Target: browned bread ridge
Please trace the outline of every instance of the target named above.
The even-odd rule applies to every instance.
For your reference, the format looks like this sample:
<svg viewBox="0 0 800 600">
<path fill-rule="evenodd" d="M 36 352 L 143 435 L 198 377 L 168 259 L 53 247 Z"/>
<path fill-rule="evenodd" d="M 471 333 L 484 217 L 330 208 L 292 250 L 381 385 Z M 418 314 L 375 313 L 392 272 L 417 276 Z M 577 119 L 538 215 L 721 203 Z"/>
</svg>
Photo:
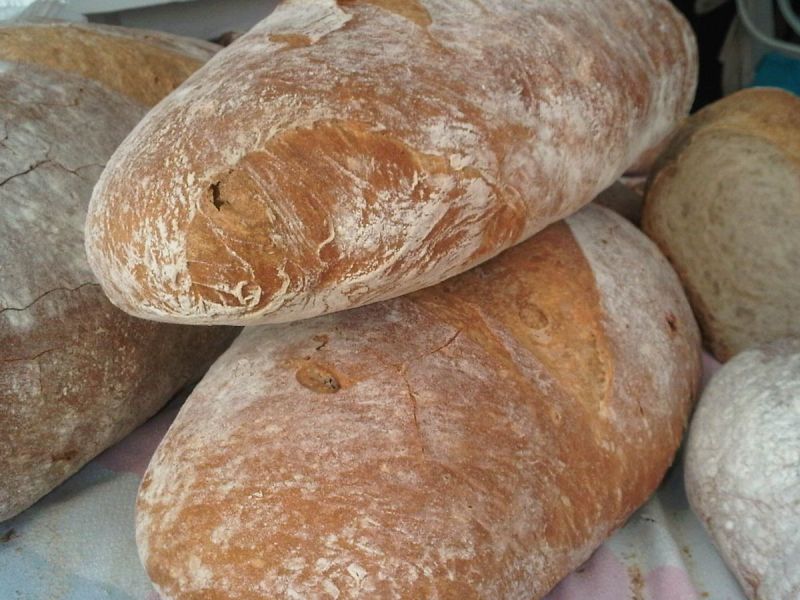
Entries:
<svg viewBox="0 0 800 600">
<path fill-rule="evenodd" d="M 708 346 L 718 360 L 725 361 L 747 348 L 800 333 L 800 98 L 779 89 L 749 89 L 725 98 L 692 116 L 657 162 L 647 188 L 642 227 L 668 257 L 682 279 Z"/>
<path fill-rule="evenodd" d="M 123 33 L 115 29 L 49 25 L 0 28 L 0 56 L 22 53 L 22 45 L 61 41 L 58 60 L 63 66 L 79 44 L 68 73 L 30 63 L 0 62 L 0 330 L 0 521 L 10 517 L 27 507 L 159 409 L 179 388 L 200 377 L 213 359 L 226 348 L 236 333 L 235 329 L 168 326 L 132 318 L 110 304 L 92 274 L 83 251 L 83 226 L 91 191 L 108 157 L 146 111 L 138 94 L 129 97 L 101 84 L 113 78 L 111 72 L 93 73 L 94 69 L 114 69 L 112 55 L 96 56 L 91 64 L 79 64 L 92 54 L 81 45 L 89 40 L 94 51 L 111 53 L 119 46 L 129 68 L 123 86 L 141 92 L 149 82 L 137 83 L 137 74 L 149 79 L 148 61 L 158 62 L 157 72 L 172 73 L 167 88 L 178 84 L 190 67 L 201 64 L 192 54 L 184 55 L 138 38 L 139 34 Z M 136 71 L 135 53 L 149 44 L 150 50 L 141 55 L 141 71 Z M 135 41 L 127 47 L 127 36 Z M 80 30 L 84 38 L 73 37 Z"/>
<path fill-rule="evenodd" d="M 606 209 L 593 205 L 485 264 L 440 285 L 398 299 L 283 326 L 248 328 L 196 387 L 156 453 L 143 480 L 138 501 L 137 542 L 146 569 L 164 600 L 244 600 L 288 598 L 497 600 L 539 598 L 578 565 L 654 491 L 672 460 L 687 421 L 700 374 L 700 335 L 676 275 L 654 245 L 632 225 Z"/>
<path fill-rule="evenodd" d="M 21 24 L 0 26 L 0 61 L 4 61 L 35 65 L 77 75 L 97 81 L 107 88 L 121 93 L 148 107 L 155 104 L 173 90 L 218 50 L 219 46 L 208 42 L 152 31 L 107 26 L 70 23 L 47 23 L 43 24 Z"/>
<path fill-rule="evenodd" d="M 689 25 L 667 0 L 540 0 L 536 2 L 468 0 L 312 0 L 283 2 L 275 12 L 215 58 L 151 112 L 114 155 L 95 190 L 87 224 L 87 250 L 92 267 L 113 303 L 134 315 L 171 322 L 249 324 L 290 321 L 362 305 L 430 286 L 484 261 L 584 205 L 660 142 L 690 108 L 696 80 L 696 48 Z"/>
</svg>

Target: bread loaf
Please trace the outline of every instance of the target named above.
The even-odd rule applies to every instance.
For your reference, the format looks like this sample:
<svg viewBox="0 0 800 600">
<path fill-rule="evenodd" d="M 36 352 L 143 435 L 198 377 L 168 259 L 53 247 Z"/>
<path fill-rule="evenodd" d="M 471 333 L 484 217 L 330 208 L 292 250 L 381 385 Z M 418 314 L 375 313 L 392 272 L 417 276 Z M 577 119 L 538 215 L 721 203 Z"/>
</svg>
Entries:
<svg viewBox="0 0 800 600">
<path fill-rule="evenodd" d="M 538 599 L 579 564 L 655 490 L 678 447 L 699 378 L 699 333 L 677 278 L 653 244 L 621 217 L 594 205 L 464 275 L 406 297 L 279 327 L 248 328 L 193 392 L 153 458 L 139 491 L 136 540 L 145 566 L 163 599 L 351 598 Z"/>
<path fill-rule="evenodd" d="M 107 34 L 105 27 L 87 36 L 95 50 L 112 54 L 81 54 L 85 39 L 72 36 L 75 31 L 92 32 L 84 26 L 0 28 L 0 55 L 7 56 L 49 31 L 53 40 L 62 39 L 58 60 L 65 64 L 73 56 L 71 73 L 51 70 L 36 64 L 0 63 L 0 317 L 0 521 L 24 509 L 159 409 L 179 388 L 200 377 L 211 361 L 226 348 L 237 331 L 226 328 L 192 328 L 156 324 L 130 317 L 112 306 L 91 274 L 83 249 L 83 227 L 91 190 L 110 154 L 146 111 L 137 96 L 149 83 L 136 81 L 138 73 L 147 80 L 153 71 L 182 73 L 189 64 L 200 65 L 189 56 L 159 51 L 160 44 L 152 44 L 137 72 L 133 55 L 147 41 L 137 41 L 129 47 L 122 40 L 131 34 Z M 114 66 L 114 49 L 119 45 L 131 69 L 115 88 L 130 88 L 132 97 L 102 85 L 114 77 L 112 73 L 92 70 Z M 81 57 L 92 57 L 93 63 L 81 64 Z M 173 88 L 180 79 L 161 82 Z M 159 63 L 151 70 L 147 63 L 151 60 Z M 110 46 L 101 42 L 108 35 Z M 42 50 L 32 46 L 32 55 Z"/>
<path fill-rule="evenodd" d="M 714 377 L 704 393 L 692 422 L 685 458 L 686 489 L 692 507 L 709 532 L 723 557 L 739 580 L 748 597 L 753 600 L 796 600 L 800 595 L 800 460 L 800 339 L 786 339 L 743 352 L 727 363 Z"/>
<path fill-rule="evenodd" d="M 682 279 L 710 350 L 722 362 L 744 349 L 790 335 L 800 335 L 800 137 L 800 98 L 776 89 L 750 89 L 730 96 L 691 117 L 659 160 L 647 190 L 643 221 L 644 229 L 670 259 Z"/>
<path fill-rule="evenodd" d="M 113 156 L 95 191 L 87 224 L 87 250 L 92 267 L 112 302 L 134 315 L 170 322 L 250 324 L 290 321 L 362 305 L 427 287 L 482 262 L 586 204 L 661 140 L 690 108 L 696 79 L 696 48 L 690 28 L 667 0 L 493 0 L 338 0 L 288 1 L 205 67 L 150 113 Z"/>
<path fill-rule="evenodd" d="M 31 64 L 81 76 L 100 82 L 107 88 L 121 93 L 148 107 L 153 105 L 173 90 L 219 49 L 216 45 L 200 40 L 150 31 L 92 24 L 64 23 L 26 24 L 0 26 L 0 60 L 22 64 Z"/>
</svg>

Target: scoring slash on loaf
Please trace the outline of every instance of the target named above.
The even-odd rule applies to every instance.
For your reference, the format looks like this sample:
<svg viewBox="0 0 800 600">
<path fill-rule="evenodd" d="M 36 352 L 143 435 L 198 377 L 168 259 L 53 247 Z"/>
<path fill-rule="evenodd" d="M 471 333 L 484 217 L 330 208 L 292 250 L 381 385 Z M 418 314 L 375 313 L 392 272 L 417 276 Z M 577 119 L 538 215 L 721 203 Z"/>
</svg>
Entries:
<svg viewBox="0 0 800 600">
<path fill-rule="evenodd" d="M 141 485 L 137 513 L 137 542 L 144 565 L 164 600 L 295 598 L 409 598 L 527 600 L 540 597 L 577 566 L 655 490 L 679 446 L 700 374 L 700 334 L 676 275 L 651 242 L 623 218 L 593 205 L 472 271 L 412 295 L 288 325 L 247 329 L 193 392 L 153 458 Z"/>
<path fill-rule="evenodd" d="M 151 99 L 158 89 L 166 94 L 202 63 L 194 57 L 206 46 L 201 42 L 120 29 L 58 24 L 0 27 L 0 307 L 0 521 L 19 513 L 153 414 L 182 386 L 199 378 L 213 359 L 226 348 L 237 331 L 229 328 L 193 328 L 149 322 L 130 317 L 109 303 L 93 276 L 84 254 L 83 229 L 91 191 L 107 159 L 148 108 L 139 102 Z M 159 88 L 150 88 L 153 73 L 160 74 Z"/>
<path fill-rule="evenodd" d="M 290 321 L 359 306 L 430 286 L 484 261 L 585 205 L 664 138 L 690 108 L 696 81 L 696 47 L 689 25 L 667 0 L 493 0 L 314 0 L 282 2 L 273 14 L 216 57 L 148 115 L 114 155 L 95 190 L 88 219 L 86 244 L 91 266 L 113 303 L 132 314 L 167 322 L 250 324 Z"/>
<path fill-rule="evenodd" d="M 779 341 L 738 354 L 716 374 L 704 393 L 692 422 L 685 458 L 686 489 L 693 509 L 698 515 L 751 600 L 798 600 L 800 592 L 800 338 Z"/>
<path fill-rule="evenodd" d="M 750 89 L 730 96 L 692 116 L 657 163 L 647 190 L 642 227 L 668 257 L 682 279 L 710 350 L 722 362 L 746 348 L 800 333 L 800 99 L 787 92 L 775 89 Z"/>
</svg>

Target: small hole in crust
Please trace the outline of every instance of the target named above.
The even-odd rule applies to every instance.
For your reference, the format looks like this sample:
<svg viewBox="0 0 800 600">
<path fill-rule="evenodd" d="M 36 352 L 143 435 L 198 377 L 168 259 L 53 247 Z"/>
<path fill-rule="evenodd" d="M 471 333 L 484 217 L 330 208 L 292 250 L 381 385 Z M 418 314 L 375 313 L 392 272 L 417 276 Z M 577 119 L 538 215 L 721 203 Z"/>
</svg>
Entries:
<svg viewBox="0 0 800 600">
<path fill-rule="evenodd" d="M 226 202 L 221 199 L 220 186 L 221 182 L 217 181 L 216 183 L 211 184 L 210 189 L 212 193 L 212 202 L 215 208 L 219 211 Z"/>
<path fill-rule="evenodd" d="M 678 330 L 677 317 L 673 313 L 669 312 L 666 316 L 666 321 L 669 328 L 672 333 L 676 333 Z"/>
<path fill-rule="evenodd" d="M 528 300 L 519 310 L 520 314 L 526 325 L 535 330 L 541 330 L 547 328 L 550 324 L 549 316 L 537 305 L 532 300 Z"/>
<path fill-rule="evenodd" d="M 56 454 L 51 455 L 51 461 L 54 462 L 60 462 L 58 461 L 68 462 L 72 461 L 78 454 L 77 450 L 67 450 L 63 452 Z"/>
<path fill-rule="evenodd" d="M 328 394 L 332 394 L 337 392 L 341 389 L 341 385 L 338 379 L 330 369 L 315 363 L 309 361 L 298 369 L 296 373 L 296 380 L 303 386 L 317 393 Z"/>
</svg>

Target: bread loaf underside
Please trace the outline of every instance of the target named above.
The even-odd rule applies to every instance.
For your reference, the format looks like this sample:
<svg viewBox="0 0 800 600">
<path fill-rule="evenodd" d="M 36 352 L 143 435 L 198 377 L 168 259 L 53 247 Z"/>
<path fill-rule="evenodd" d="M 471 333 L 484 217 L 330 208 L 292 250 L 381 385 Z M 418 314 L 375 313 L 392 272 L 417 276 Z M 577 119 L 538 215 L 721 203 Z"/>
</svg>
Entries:
<svg viewBox="0 0 800 600">
<path fill-rule="evenodd" d="M 178 389 L 200 377 L 212 360 L 227 347 L 237 331 L 226 328 L 197 329 L 149 322 L 127 315 L 110 304 L 92 275 L 83 251 L 83 226 L 91 190 L 109 156 L 146 110 L 135 101 L 89 79 L 25 64 L 0 62 L 0 317 L 0 521 L 13 516 L 44 495 L 88 461 L 157 411 Z M 8 42 L 9 31 L 3 28 L 0 38 Z M 169 68 L 170 56 L 161 56 L 162 64 Z M 61 50 L 69 53 L 68 39 Z"/>
<path fill-rule="evenodd" d="M 469 273 L 403 298 L 279 327 L 248 328 L 193 392 L 157 452 L 143 480 L 138 502 L 137 541 L 146 568 L 164 599 L 217 598 L 336 598 L 537 599 L 580 563 L 653 492 L 672 459 L 684 429 L 699 377 L 699 333 L 676 276 L 651 242 L 620 217 L 600 207 L 590 207 Z"/>
<path fill-rule="evenodd" d="M 248 324 L 291 321 L 369 303 L 429 286 L 480 263 L 584 205 L 665 136 L 691 105 L 696 76 L 696 54 L 692 32 L 667 0 L 410 1 L 370 0 L 283 2 L 272 15 L 216 57 L 146 117 L 115 154 L 95 190 L 87 224 L 87 250 L 92 267 L 113 302 L 132 314 L 163 321 Z"/>
</svg>

